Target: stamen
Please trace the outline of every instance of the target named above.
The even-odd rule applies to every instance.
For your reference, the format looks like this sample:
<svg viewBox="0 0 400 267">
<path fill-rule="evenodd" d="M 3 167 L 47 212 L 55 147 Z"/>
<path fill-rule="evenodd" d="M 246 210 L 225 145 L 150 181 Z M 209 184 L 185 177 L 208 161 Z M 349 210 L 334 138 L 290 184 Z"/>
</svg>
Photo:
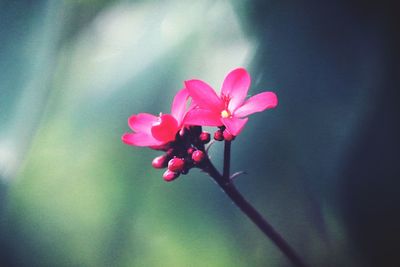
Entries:
<svg viewBox="0 0 400 267">
<path fill-rule="evenodd" d="M 222 94 L 221 98 L 224 104 L 225 109 L 227 109 L 230 101 L 231 99 L 229 96 Z"/>
</svg>

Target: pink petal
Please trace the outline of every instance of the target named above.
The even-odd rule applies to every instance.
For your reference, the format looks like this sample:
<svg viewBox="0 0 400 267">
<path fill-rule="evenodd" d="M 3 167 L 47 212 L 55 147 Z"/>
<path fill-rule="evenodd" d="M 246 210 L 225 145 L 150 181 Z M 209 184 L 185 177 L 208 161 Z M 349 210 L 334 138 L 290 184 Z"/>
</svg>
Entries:
<svg viewBox="0 0 400 267">
<path fill-rule="evenodd" d="M 241 131 L 248 120 L 248 118 L 246 118 L 242 119 L 233 117 L 231 118 L 222 118 L 222 121 L 226 128 L 232 135 L 237 136 Z"/>
<path fill-rule="evenodd" d="M 240 105 L 242 104 L 247 95 L 250 86 L 251 80 L 249 75 L 244 68 L 239 68 L 232 71 L 228 74 L 224 80 L 221 91 L 221 96 L 224 95 L 231 99 L 227 108 L 232 111 L 236 109 Z"/>
<path fill-rule="evenodd" d="M 278 105 L 278 100 L 276 94 L 272 92 L 265 92 L 258 94 L 250 98 L 241 106 L 236 110 L 234 112 L 234 116 L 237 117 L 243 117 L 256 112 L 260 112 L 265 110 L 266 109 L 274 108 Z"/>
<path fill-rule="evenodd" d="M 155 139 L 159 140 L 160 141 L 167 142 L 175 140 L 176 133 L 178 132 L 178 123 L 174 117 L 168 114 L 164 114 L 159 118 L 158 122 L 154 124 L 151 128 L 151 133 Z"/>
<path fill-rule="evenodd" d="M 153 124 L 157 122 L 158 118 L 158 117 L 151 114 L 145 113 L 140 113 L 136 115 L 132 115 L 128 120 L 128 124 L 132 130 L 133 130 L 137 132 L 145 132 L 150 133 L 151 128 Z"/>
<path fill-rule="evenodd" d="M 183 88 L 185 89 L 181 89 L 175 96 L 172 105 L 171 110 L 171 114 L 177 121 L 179 125 L 180 125 L 182 121 L 185 114 L 187 101 L 188 96 L 188 92 L 186 88 Z"/>
<path fill-rule="evenodd" d="M 197 104 L 192 100 L 194 99 L 191 99 L 190 104 L 188 110 L 188 111 L 194 109 L 195 108 L 199 108 Z"/>
<path fill-rule="evenodd" d="M 190 81 L 185 81 L 185 85 L 188 90 L 189 94 L 192 98 L 196 105 L 198 105 L 200 108 L 212 110 L 219 111 L 223 108 L 221 99 L 219 98 L 215 92 L 209 85 L 202 81 L 198 80 L 188 80 Z"/>
<path fill-rule="evenodd" d="M 222 123 L 220 117 L 220 113 L 211 111 L 206 109 L 194 108 L 187 113 L 184 119 L 184 124 L 188 125 L 207 126 L 222 126 Z"/>
<path fill-rule="evenodd" d="M 160 141 L 153 138 L 152 136 L 145 133 L 125 133 L 122 137 L 122 141 L 126 144 L 136 146 L 158 146 L 163 144 L 164 143 Z"/>
</svg>

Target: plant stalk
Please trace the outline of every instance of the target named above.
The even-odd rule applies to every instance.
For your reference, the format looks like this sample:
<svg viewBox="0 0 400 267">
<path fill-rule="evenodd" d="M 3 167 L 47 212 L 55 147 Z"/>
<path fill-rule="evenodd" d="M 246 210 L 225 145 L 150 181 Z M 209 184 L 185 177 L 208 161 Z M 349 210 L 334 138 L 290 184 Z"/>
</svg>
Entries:
<svg viewBox="0 0 400 267">
<path fill-rule="evenodd" d="M 220 174 L 208 157 L 205 160 L 203 170 L 207 172 L 215 181 L 230 198 L 233 202 L 242 212 L 246 214 L 249 219 L 268 237 L 293 264 L 294 266 L 301 267 L 305 267 L 307 266 L 288 243 L 266 220 L 240 193 L 236 188 L 230 178 L 230 165 L 231 141 L 225 141 L 223 175 Z"/>
</svg>

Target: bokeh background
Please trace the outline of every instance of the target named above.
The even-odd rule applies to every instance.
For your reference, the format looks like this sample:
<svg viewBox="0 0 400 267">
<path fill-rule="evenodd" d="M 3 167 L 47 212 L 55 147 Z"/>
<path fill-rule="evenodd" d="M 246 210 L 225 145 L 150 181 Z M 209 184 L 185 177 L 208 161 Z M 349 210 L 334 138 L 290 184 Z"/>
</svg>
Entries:
<svg viewBox="0 0 400 267">
<path fill-rule="evenodd" d="M 127 119 L 132 113 L 169 111 L 173 96 L 186 79 L 199 78 L 218 88 L 227 72 L 238 66 L 245 66 L 252 75 L 251 95 L 265 90 L 277 92 L 280 102 L 278 108 L 254 115 L 233 146 L 232 170 L 246 170 L 249 174 L 237 179 L 237 187 L 285 237 L 311 266 L 400 266 L 398 254 L 400 237 L 399 102 L 398 12 L 394 1 L 190 1 L 23 0 L 0 1 L 0 266 L 290 266 L 289 262 L 229 200 L 209 178 L 196 170 L 172 183 L 162 182 L 162 171 L 151 169 L 151 160 L 159 154 L 152 150 L 125 146 L 119 139 L 128 130 Z M 209 153 L 220 167 L 222 145 L 217 143 Z"/>
</svg>

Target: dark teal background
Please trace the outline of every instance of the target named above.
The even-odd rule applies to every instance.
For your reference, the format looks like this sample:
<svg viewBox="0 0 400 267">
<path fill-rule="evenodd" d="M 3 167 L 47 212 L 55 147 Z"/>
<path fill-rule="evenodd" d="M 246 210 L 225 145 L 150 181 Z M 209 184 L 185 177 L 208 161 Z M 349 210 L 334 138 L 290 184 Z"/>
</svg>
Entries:
<svg viewBox="0 0 400 267">
<path fill-rule="evenodd" d="M 400 266 L 398 255 L 400 237 L 399 102 L 399 17 L 394 1 L 128 1 L 1 1 L 0 7 L 0 266 L 290 266 L 286 259 L 230 201 L 208 177 L 196 170 L 172 183 L 162 181 L 162 171 L 151 169 L 151 160 L 160 153 L 148 149 L 125 146 L 119 139 L 128 130 L 127 119 L 132 114 L 142 112 L 169 112 L 171 100 L 186 79 L 197 78 L 207 81 L 218 90 L 226 74 L 235 67 L 245 66 L 252 76 L 251 95 L 264 91 L 275 91 L 279 99 L 278 108 L 251 116 L 243 133 L 233 142 L 232 169 L 248 171 L 235 182 L 243 194 L 293 246 L 311 266 Z M 216 144 L 209 153 L 220 168 L 222 145 Z"/>
</svg>

